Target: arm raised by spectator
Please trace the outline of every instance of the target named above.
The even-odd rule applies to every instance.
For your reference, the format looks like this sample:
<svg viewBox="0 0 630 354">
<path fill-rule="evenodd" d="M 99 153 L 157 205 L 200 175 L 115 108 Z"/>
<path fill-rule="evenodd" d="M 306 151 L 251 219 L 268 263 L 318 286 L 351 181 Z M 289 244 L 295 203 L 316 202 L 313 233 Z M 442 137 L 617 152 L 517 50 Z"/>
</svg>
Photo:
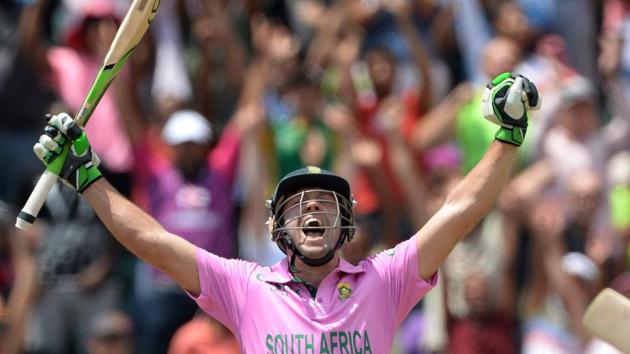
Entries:
<svg viewBox="0 0 630 354">
<path fill-rule="evenodd" d="M 18 27 L 21 40 L 21 48 L 25 58 L 29 58 L 41 77 L 46 79 L 51 72 L 51 68 L 47 58 L 47 45 L 44 39 L 43 30 L 43 26 L 46 21 L 46 13 L 50 11 L 54 3 L 52 0 L 38 0 L 33 4 L 28 6 L 22 11 Z"/>
<path fill-rule="evenodd" d="M 16 229 L 12 232 L 9 232 L 9 240 L 13 264 L 15 271 L 15 281 L 7 302 L 7 308 L 5 313 L 8 327 L 7 332 L 4 337 L 6 341 L 2 344 L 6 354 L 18 354 L 23 352 L 24 337 L 29 313 L 35 301 L 37 286 L 37 262 L 36 257 L 37 241 L 42 231 L 40 225 L 36 224 L 36 227 L 23 232 Z"/>
<path fill-rule="evenodd" d="M 446 142 L 454 137 L 457 117 L 457 113 L 462 104 L 470 100 L 473 94 L 473 89 L 470 83 L 464 82 L 455 87 L 448 96 L 443 99 L 440 103 L 428 111 L 423 118 L 416 123 L 413 129 L 411 141 L 412 140 L 413 147 L 419 151 L 425 151 L 431 148 Z"/>
<path fill-rule="evenodd" d="M 385 136 L 387 140 L 389 159 L 395 176 L 397 181 L 402 188 L 405 197 L 406 211 L 413 222 L 413 227 L 417 229 L 421 227 L 425 223 L 428 218 L 426 207 L 426 192 L 423 177 L 419 169 L 418 162 L 414 157 L 409 145 L 400 133 L 403 116 L 403 106 L 401 101 L 393 97 L 383 102 L 379 117 L 381 124 L 385 129 Z"/>
<path fill-rule="evenodd" d="M 378 196 L 380 203 L 380 210 L 382 211 L 383 231 L 382 245 L 386 248 L 394 247 L 399 241 L 398 230 L 398 226 L 397 203 L 389 187 L 389 179 L 382 167 L 383 159 L 383 150 L 382 146 L 378 141 L 364 137 L 359 137 L 353 141 L 351 148 L 351 157 L 354 164 L 363 169 L 364 169 Z"/>
<path fill-rule="evenodd" d="M 112 82 L 112 86 L 117 110 L 121 119 L 130 142 L 133 147 L 137 147 L 141 145 L 149 128 L 149 120 L 143 116 L 140 106 L 139 88 L 138 85 L 141 81 L 139 69 L 140 65 L 135 65 L 138 57 L 132 56 L 130 60 L 129 70 L 122 72 L 117 79 Z"/>
<path fill-rule="evenodd" d="M 203 4 L 202 13 L 193 15 L 192 33 L 200 45 L 201 53 L 201 61 L 195 85 L 200 104 L 205 106 L 200 110 L 208 117 L 213 117 L 208 83 L 218 71 L 222 71 L 226 81 L 226 89 L 236 93 L 240 90 L 246 77 L 247 63 L 247 55 L 245 47 L 235 30 L 225 4 L 220 1 L 210 1 Z M 219 66 L 214 63 L 217 52 L 222 54 Z"/>
<path fill-rule="evenodd" d="M 298 50 L 298 45 L 297 41 L 286 28 L 273 24 L 263 16 L 259 15 L 254 17 L 250 22 L 254 55 L 248 67 L 244 84 L 239 99 L 239 105 L 261 101 L 268 82 L 272 61 L 278 58 L 285 58 Z"/>
<path fill-rule="evenodd" d="M 397 24 L 404 37 L 407 44 L 410 48 L 414 62 L 421 76 L 421 84 L 419 91 L 420 113 L 426 112 L 432 106 L 433 100 L 432 82 L 429 57 L 422 43 L 423 42 L 419 35 L 411 18 L 412 10 L 410 2 L 405 0 L 389 0 L 386 5 L 391 12 L 395 15 Z"/>
<path fill-rule="evenodd" d="M 325 65 L 325 61 L 332 56 L 335 51 L 336 44 L 341 30 L 347 23 L 345 8 L 342 3 L 337 3 L 329 8 L 323 9 L 321 15 L 314 24 L 315 35 L 308 47 L 305 61 L 307 66 L 313 68 L 321 68 Z"/>
<path fill-rule="evenodd" d="M 537 244 L 536 248 L 541 251 L 541 258 L 545 277 L 551 290 L 560 296 L 569 316 L 574 333 L 580 337 L 585 344 L 590 337 L 582 325 L 582 319 L 590 298 L 588 289 L 581 285 L 576 276 L 569 274 L 563 265 L 564 258 L 567 257 L 567 250 L 563 240 L 564 234 L 564 228 L 567 221 L 563 213 L 563 207 L 555 200 L 538 200 L 534 206 L 531 213 L 530 224 Z"/>
</svg>

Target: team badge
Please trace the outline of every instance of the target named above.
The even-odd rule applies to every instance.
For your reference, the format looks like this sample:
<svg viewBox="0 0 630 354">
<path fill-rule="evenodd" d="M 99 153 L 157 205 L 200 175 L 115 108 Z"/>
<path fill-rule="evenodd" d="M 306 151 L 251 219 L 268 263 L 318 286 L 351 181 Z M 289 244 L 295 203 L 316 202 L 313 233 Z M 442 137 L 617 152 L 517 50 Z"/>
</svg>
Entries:
<svg viewBox="0 0 630 354">
<path fill-rule="evenodd" d="M 321 169 L 319 167 L 311 166 L 307 166 L 307 169 L 309 173 L 317 174 L 321 173 Z"/>
<path fill-rule="evenodd" d="M 352 290 L 349 283 L 345 282 L 339 282 L 337 285 L 338 293 L 339 291 L 339 296 L 340 300 L 344 300 L 348 298 L 352 295 Z"/>
</svg>

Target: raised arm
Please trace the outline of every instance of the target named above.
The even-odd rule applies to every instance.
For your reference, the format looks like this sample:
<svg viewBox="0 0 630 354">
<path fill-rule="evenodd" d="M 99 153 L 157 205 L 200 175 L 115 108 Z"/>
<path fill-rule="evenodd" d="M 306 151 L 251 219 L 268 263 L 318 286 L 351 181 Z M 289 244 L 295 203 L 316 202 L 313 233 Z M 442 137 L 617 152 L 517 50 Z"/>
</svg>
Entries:
<svg viewBox="0 0 630 354">
<path fill-rule="evenodd" d="M 473 229 L 493 205 L 499 193 L 511 171 L 512 165 L 515 160 L 517 148 L 514 146 L 495 141 L 491 145 L 485 156 L 473 170 L 461 181 L 449 195 L 445 203 L 440 209 L 419 232 L 417 240 L 419 269 L 420 275 L 423 279 L 429 279 L 435 272 L 454 247 L 469 231 Z"/>
<path fill-rule="evenodd" d="M 433 104 L 433 98 L 431 74 L 429 57 L 422 43 L 423 41 L 419 35 L 411 18 L 412 8 L 409 1 L 391 0 L 386 5 L 395 16 L 397 25 L 410 50 L 414 62 L 421 76 L 421 80 L 419 89 L 420 97 L 420 108 L 422 113 L 426 112 Z"/>
<path fill-rule="evenodd" d="M 15 230 L 9 233 L 9 244 L 12 256 L 12 263 L 15 273 L 15 280 L 7 301 L 4 317 L 7 328 L 0 342 L 4 351 L 1 353 L 8 354 L 18 354 L 23 352 L 24 339 L 29 315 L 36 299 L 38 285 L 36 252 L 37 248 L 37 242 L 42 232 L 40 226 L 36 223 L 34 228 L 24 231 Z"/>
<path fill-rule="evenodd" d="M 105 179 L 100 179 L 87 188 L 82 194 L 93 208 L 102 222 L 121 244 L 141 259 L 166 273 L 185 289 L 194 294 L 198 294 L 200 290 L 199 279 L 196 261 L 196 247 L 182 238 L 168 232 L 154 219 L 116 191 Z"/>
<path fill-rule="evenodd" d="M 471 83 L 466 82 L 458 85 L 441 101 L 437 105 L 433 107 L 414 125 L 412 133 L 412 143 L 414 148 L 422 152 L 451 140 L 455 135 L 455 131 L 458 112 L 462 105 L 469 101 L 474 94 Z"/>
<path fill-rule="evenodd" d="M 46 77 L 50 74 L 51 70 L 47 57 L 47 46 L 43 37 L 43 28 L 45 21 L 45 14 L 50 11 L 54 3 L 50 0 L 38 0 L 37 2 L 24 8 L 20 17 L 18 28 L 21 43 L 21 50 L 26 58 L 30 61 L 41 77 Z"/>
<path fill-rule="evenodd" d="M 418 228 L 425 224 L 428 218 L 426 207 L 426 193 L 425 182 L 421 172 L 408 143 L 401 133 L 401 125 L 403 121 L 403 103 L 398 99 L 390 99 L 383 102 L 379 114 L 377 115 L 381 125 L 384 129 L 388 147 L 387 151 L 392 170 L 396 179 L 403 191 L 405 211 L 409 214 L 409 218 L 413 223 L 413 227 Z"/>
<path fill-rule="evenodd" d="M 481 161 L 454 189 L 447 198 L 446 202 L 417 234 L 418 264 L 420 278 L 430 279 L 457 243 L 478 223 L 494 204 L 500 191 L 511 172 L 516 156 L 517 148 L 522 143 L 527 125 L 527 109 L 539 107 L 539 100 L 535 86 L 526 79 L 505 73 L 494 79 L 484 94 L 482 108 L 485 117 L 501 126 L 496 135 L 497 141 L 493 142 Z"/>
<path fill-rule="evenodd" d="M 185 289 L 196 295 L 200 292 L 199 278 L 196 263 L 196 248 L 185 240 L 166 231 L 150 216 L 117 192 L 109 183 L 102 178 L 98 166 L 100 162 L 97 156 L 92 151 L 86 136 L 67 113 L 49 117 L 48 122 L 39 141 L 34 147 L 35 154 L 46 164 L 56 163 L 62 166 L 60 177 L 66 184 L 80 193 L 86 198 L 101 220 L 118 241 L 138 257 L 169 275 Z M 67 152 L 69 144 L 73 147 Z"/>
<path fill-rule="evenodd" d="M 200 13 L 190 13 L 192 24 L 192 34 L 199 44 L 200 52 L 200 62 L 195 81 L 195 90 L 200 108 L 206 117 L 212 117 L 216 116 L 215 106 L 219 104 L 213 98 L 209 82 L 216 82 L 216 75 L 222 75 L 225 80 L 226 90 L 230 93 L 235 93 L 240 91 L 244 82 L 247 65 L 247 55 L 245 47 L 232 25 L 229 12 L 226 7 L 227 2 L 217 1 L 205 1 L 200 6 Z M 221 58 L 217 61 L 217 52 Z"/>
</svg>

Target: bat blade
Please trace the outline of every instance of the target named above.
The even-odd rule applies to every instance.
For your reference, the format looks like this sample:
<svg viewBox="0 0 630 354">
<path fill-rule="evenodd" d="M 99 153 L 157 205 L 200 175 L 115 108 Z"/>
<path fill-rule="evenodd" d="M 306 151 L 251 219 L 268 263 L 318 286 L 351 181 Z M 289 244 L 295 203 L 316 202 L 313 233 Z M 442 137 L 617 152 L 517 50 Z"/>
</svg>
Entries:
<svg viewBox="0 0 630 354">
<path fill-rule="evenodd" d="M 161 0 L 134 0 L 123 20 L 107 53 L 104 59 L 103 64 L 92 85 L 83 103 L 80 108 L 75 120 L 79 125 L 84 126 L 91 116 L 98 103 L 111 83 L 120 71 L 148 29 L 156 14 Z"/>
<path fill-rule="evenodd" d="M 75 119 L 80 126 L 84 126 L 88 121 L 102 97 L 146 32 L 154 18 L 161 0 L 134 0 L 125 16 L 105 57 L 103 64 L 83 102 Z M 15 224 L 17 228 L 25 230 L 29 228 L 35 220 L 47 196 L 62 168 L 63 156 L 68 153 L 68 145 L 66 145 L 60 157 L 47 166 L 46 172 L 41 176 L 23 208 L 19 213 Z"/>
<path fill-rule="evenodd" d="M 587 331 L 594 336 L 610 344 L 625 353 L 630 353 L 630 300 L 621 294 L 607 287 L 598 294 L 588 307 L 583 318 L 582 322 Z"/>
</svg>

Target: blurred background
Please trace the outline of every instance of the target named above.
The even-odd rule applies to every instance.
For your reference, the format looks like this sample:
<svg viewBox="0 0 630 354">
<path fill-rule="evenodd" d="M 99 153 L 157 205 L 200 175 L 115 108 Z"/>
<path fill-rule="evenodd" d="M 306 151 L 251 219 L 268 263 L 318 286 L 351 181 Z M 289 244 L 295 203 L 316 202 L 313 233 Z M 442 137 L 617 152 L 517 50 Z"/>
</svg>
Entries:
<svg viewBox="0 0 630 354">
<path fill-rule="evenodd" d="M 418 305 L 403 324 L 395 340 L 394 353 L 617 353 L 611 346 L 589 337 L 579 322 L 588 303 L 605 286 L 630 296 L 630 42 L 630 0 L 163 0 L 156 19 L 124 69 L 103 98 L 85 130 L 103 162 L 103 172 L 116 187 L 173 232 L 218 255 L 272 264 L 284 256 L 267 235 L 265 201 L 286 172 L 311 164 L 331 170 L 352 181 L 358 234 L 343 250 L 343 257 L 354 263 L 410 237 L 438 209 L 452 186 L 479 161 L 498 128 L 481 118 L 480 95 L 487 81 L 503 71 L 519 72 L 534 81 L 543 95 L 542 110 L 533 113 L 515 171 L 492 212 L 457 246 L 441 270 L 439 286 Z M 0 0 L 0 207 L 0 353 L 131 354 L 239 353 L 231 332 L 202 314 L 177 285 L 124 250 L 99 223 L 90 207 L 75 193 L 59 184 L 50 194 L 37 225 L 26 233 L 13 228 L 15 217 L 43 169 L 32 150 L 48 113 L 77 113 L 128 6 L 128 0 Z"/>
</svg>

